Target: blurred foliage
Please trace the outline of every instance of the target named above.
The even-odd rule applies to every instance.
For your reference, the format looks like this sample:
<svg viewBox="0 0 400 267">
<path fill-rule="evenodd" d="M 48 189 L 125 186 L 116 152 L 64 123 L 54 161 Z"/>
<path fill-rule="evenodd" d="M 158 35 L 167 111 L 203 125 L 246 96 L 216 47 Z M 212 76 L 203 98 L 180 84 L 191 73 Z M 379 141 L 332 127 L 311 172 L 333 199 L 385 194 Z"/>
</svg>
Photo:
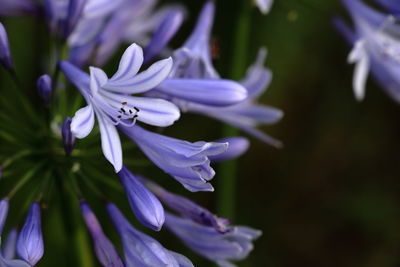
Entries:
<svg viewBox="0 0 400 267">
<path fill-rule="evenodd" d="M 267 46 L 269 53 L 266 65 L 274 72 L 273 82 L 261 102 L 283 109 L 285 113 L 284 121 L 264 129 L 284 142 L 285 146 L 281 151 L 273 149 L 252 138 L 252 147 L 238 162 L 238 178 L 235 223 L 249 225 L 263 230 L 264 234 L 255 244 L 256 248 L 246 261 L 240 262 L 239 266 L 297 267 L 340 266 L 390 267 L 399 266 L 400 184 L 397 176 L 400 128 L 397 117 L 400 109 L 372 80 L 368 83 L 366 98 L 362 103 L 355 102 L 351 88 L 352 66 L 345 64 L 349 48 L 330 23 L 334 15 L 347 16 L 338 0 L 276 0 L 270 14 L 262 16 L 255 7 L 251 15 L 251 32 L 247 41 L 250 45 L 244 67 L 250 64 L 260 46 Z M 78 203 L 72 196 L 71 189 L 58 183 L 61 194 L 53 194 L 53 201 L 44 214 L 45 256 L 38 266 L 97 266 L 91 255 L 93 250 L 89 236 L 78 214 Z M 40 42 L 44 26 L 34 19 L 13 19 L 5 20 L 17 68 L 24 90 L 30 101 L 39 104 L 34 88 L 39 66 L 45 65 L 33 51 L 46 51 L 48 44 Z M 109 198 L 118 203 L 135 223 L 125 197 L 112 170 L 103 172 L 106 161 L 99 156 L 86 158 L 81 164 L 83 177 L 79 178 L 86 196 L 101 221 L 105 231 L 117 245 L 120 241 L 90 181 L 107 181 L 98 188 Z M 241 10 L 240 0 L 218 0 L 216 24 L 214 34 L 220 53 L 215 63 L 222 76 L 229 77 L 235 56 L 232 50 L 236 23 Z M 189 196 L 215 211 L 215 195 L 207 193 L 190 194 L 165 174 L 150 165 L 143 155 L 125 140 L 124 151 L 129 160 L 125 163 L 135 172 L 144 174 L 176 192 Z M 199 139 L 212 140 L 221 137 L 220 123 L 193 115 L 185 115 L 180 122 L 164 132 L 169 135 L 194 141 Z M 7 227 L 22 220 L 35 183 L 22 191 L 12 203 L 10 218 Z M 164 230 L 160 234 L 152 232 L 166 247 L 185 254 L 192 259 L 196 266 L 211 266 L 207 262 L 190 252 L 170 234 Z M 14 132 L 26 137 L 27 142 L 33 142 L 29 134 L 38 130 L 38 126 L 16 106 L 14 121 L 0 125 L 1 129 L 21 123 L 26 124 L 26 132 Z M 173 44 L 178 46 L 192 29 L 196 16 L 204 0 L 186 1 L 190 16 Z M 17 90 L 6 73 L 0 71 L 1 99 Z M 36 155 L 31 155 L 24 168 L 14 170 L 13 177 L 21 177 L 30 169 L 35 168 Z M 94 134 L 91 139 L 78 145 L 77 149 L 95 144 L 93 154 L 100 153 L 98 136 Z M 33 146 L 47 148 L 47 139 L 39 139 Z M 71 100 L 77 95 L 73 88 L 68 88 Z M 66 108 L 63 114 L 71 116 L 73 110 Z M 55 170 L 51 170 L 52 175 L 63 176 Z M 106 68 L 114 69 L 115 61 Z M 60 160 L 65 164 L 71 164 L 68 160 Z"/>
</svg>

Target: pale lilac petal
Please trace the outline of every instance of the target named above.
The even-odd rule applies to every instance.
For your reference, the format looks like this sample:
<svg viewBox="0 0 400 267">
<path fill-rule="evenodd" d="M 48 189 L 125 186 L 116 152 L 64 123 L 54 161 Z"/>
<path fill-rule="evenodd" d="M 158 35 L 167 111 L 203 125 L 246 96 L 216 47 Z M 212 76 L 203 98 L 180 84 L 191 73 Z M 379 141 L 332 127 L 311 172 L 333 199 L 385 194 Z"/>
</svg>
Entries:
<svg viewBox="0 0 400 267">
<path fill-rule="evenodd" d="M 263 14 L 267 14 L 270 10 L 272 6 L 273 2 L 273 0 L 255 0 L 256 3 L 258 7 Z"/>
<path fill-rule="evenodd" d="M 94 126 L 95 120 L 94 115 L 94 111 L 91 105 L 89 105 L 85 107 L 80 109 L 76 112 L 74 118 L 73 116 L 70 128 L 71 126 L 71 131 L 75 137 L 80 139 L 84 138 L 89 135 L 92 130 Z"/>
<path fill-rule="evenodd" d="M 170 78 L 161 83 L 157 88 L 157 91 L 164 93 L 174 98 L 174 97 L 192 102 L 213 106 L 226 106 L 235 104 L 246 99 L 247 95 L 247 91 L 243 86 L 236 82 L 228 80 L 218 79 L 178 79 Z"/>
<path fill-rule="evenodd" d="M 107 160 L 114 166 L 115 172 L 119 172 L 121 170 L 123 161 L 122 158 L 122 149 L 120 139 L 116 127 L 110 123 L 101 115 L 97 115 L 97 119 L 98 119 L 101 136 L 102 151 Z"/>
<path fill-rule="evenodd" d="M 244 154 L 248 149 L 250 145 L 250 143 L 248 139 L 243 137 L 227 137 L 229 138 L 225 138 L 214 141 L 216 142 L 227 143 L 229 144 L 228 148 L 225 152 L 218 155 L 213 156 L 209 156 L 209 159 L 213 162 L 217 162 L 224 161 L 237 158 Z"/>
<path fill-rule="evenodd" d="M 143 51 L 141 47 L 134 43 L 126 49 L 120 61 L 118 70 L 113 76 L 110 80 L 110 82 L 117 82 L 120 80 L 125 80 L 133 77 L 137 74 L 143 63 Z"/>
<path fill-rule="evenodd" d="M 90 86 L 92 94 L 93 94 L 97 93 L 100 88 L 105 84 L 107 83 L 108 79 L 108 78 L 104 71 L 98 68 L 94 67 L 90 67 Z"/>
<path fill-rule="evenodd" d="M 59 65 L 61 70 L 71 83 L 75 85 L 79 90 L 81 94 L 85 97 L 86 101 L 89 102 L 90 80 L 90 76 L 86 73 L 67 61 L 61 61 Z"/>
<path fill-rule="evenodd" d="M 113 81 L 108 81 L 103 87 L 104 89 L 115 92 L 127 94 L 143 93 L 152 89 L 158 85 L 167 78 L 172 68 L 173 64 L 172 58 L 166 58 L 168 59 L 161 60 L 157 62 L 152 65 L 146 70 L 133 77 L 128 77 Z"/>
<path fill-rule="evenodd" d="M 362 101 L 365 95 L 365 89 L 368 76 L 370 68 L 370 59 L 365 47 L 365 41 L 360 40 L 356 42 L 353 49 L 349 55 L 348 60 L 349 63 L 355 63 L 355 67 L 353 81 L 353 88 L 355 96 L 358 101 Z"/>
</svg>

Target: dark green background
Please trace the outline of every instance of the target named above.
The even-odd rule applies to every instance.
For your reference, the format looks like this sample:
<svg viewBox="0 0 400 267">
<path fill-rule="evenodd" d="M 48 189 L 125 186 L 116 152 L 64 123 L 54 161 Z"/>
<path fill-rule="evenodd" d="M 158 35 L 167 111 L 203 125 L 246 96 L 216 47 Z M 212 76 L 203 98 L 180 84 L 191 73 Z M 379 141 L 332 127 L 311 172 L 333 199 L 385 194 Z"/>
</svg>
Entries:
<svg viewBox="0 0 400 267">
<path fill-rule="evenodd" d="M 398 180 L 400 144 L 400 129 L 398 125 L 400 106 L 390 99 L 372 80 L 368 84 L 365 102 L 357 103 L 353 97 L 351 85 L 352 67 L 345 63 L 349 48 L 331 25 L 331 18 L 336 15 L 347 16 L 339 1 L 333 0 L 276 0 L 270 14 L 263 16 L 254 7 L 251 13 L 251 21 L 248 42 L 249 46 L 243 68 L 250 64 L 260 46 L 266 46 L 269 50 L 267 65 L 273 72 L 273 82 L 260 102 L 281 108 L 286 115 L 280 123 L 263 129 L 284 142 L 284 149 L 276 150 L 252 138 L 250 151 L 237 161 L 237 194 L 234 223 L 249 225 L 262 230 L 265 234 L 255 243 L 256 249 L 239 266 L 297 267 L 342 266 L 388 267 L 399 266 L 400 214 L 399 184 Z M 91 248 L 86 245 L 86 250 L 76 246 L 76 241 L 88 236 L 83 228 L 79 213 L 75 214 L 79 230 L 63 229 L 61 213 L 67 213 L 65 201 L 56 194 L 53 205 L 44 215 L 46 246 L 45 257 L 38 266 L 72 266 L 76 259 L 75 252 L 79 251 L 88 259 Z M 6 23 L 18 72 L 22 73 L 29 97 L 34 98 L 34 79 L 40 74 L 37 48 L 45 49 L 46 45 L 34 42 L 44 34 L 34 19 L 7 19 Z M 221 53 L 215 64 L 223 77 L 229 77 L 235 56 L 233 42 L 238 18 L 243 10 L 239 0 L 218 0 L 214 37 Z M 195 115 L 185 115 L 176 125 L 164 132 L 169 135 L 195 141 L 200 139 L 209 140 L 221 137 L 221 124 Z M 124 153 L 132 159 L 127 163 L 134 171 L 151 177 L 173 190 L 194 198 L 212 210 L 216 210 L 216 194 L 203 193 L 189 194 L 169 177 L 150 165 L 137 163 L 137 159 L 144 159 L 141 153 L 126 148 Z M 204 261 L 186 250 L 172 235 L 163 230 L 160 235 L 155 234 L 167 248 L 189 255 L 196 266 L 212 266 L 209 262 Z M 89 200 L 109 236 L 117 243 L 119 239 L 106 215 L 101 202 L 87 190 Z M 194 18 L 204 1 L 185 1 L 191 15 L 173 45 L 179 45 L 189 32 L 194 23 Z M 125 214 L 129 214 L 126 198 L 103 185 L 104 193 L 124 207 Z M 21 196 L 14 203 L 10 221 L 14 221 L 25 198 Z M 3 71 L 1 77 L 3 87 L 12 86 Z M 104 158 L 90 164 L 107 166 Z M 115 61 L 107 66 L 109 72 L 115 69 Z M 111 169 L 104 174 L 115 180 Z M 77 208 L 76 202 L 69 206 Z M 66 236 L 64 230 L 70 233 Z"/>
</svg>

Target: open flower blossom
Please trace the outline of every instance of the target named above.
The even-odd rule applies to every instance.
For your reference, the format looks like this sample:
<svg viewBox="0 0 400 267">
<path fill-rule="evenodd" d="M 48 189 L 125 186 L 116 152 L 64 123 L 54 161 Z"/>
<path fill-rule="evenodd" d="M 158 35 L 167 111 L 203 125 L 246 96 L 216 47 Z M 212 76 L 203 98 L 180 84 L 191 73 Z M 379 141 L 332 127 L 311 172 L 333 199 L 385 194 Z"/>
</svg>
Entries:
<svg viewBox="0 0 400 267">
<path fill-rule="evenodd" d="M 264 67 L 266 49 L 260 49 L 256 62 L 249 67 L 246 77 L 240 83 L 220 78 L 212 63 L 210 42 L 215 10 L 215 4 L 209 0 L 204 6 L 199 16 L 195 29 L 183 46 L 174 52 L 174 65 L 169 78 L 164 81 L 153 91 L 148 95 L 163 97 L 174 102 L 184 111 L 199 113 L 222 121 L 240 129 L 273 146 L 280 147 L 282 143 L 259 130 L 255 127 L 262 124 L 274 124 L 282 118 L 283 113 L 278 109 L 255 103 L 257 98 L 266 90 L 271 80 L 272 75 L 270 71 Z"/>
<path fill-rule="evenodd" d="M 79 90 L 84 97 L 88 105 L 77 111 L 71 122 L 71 130 L 76 138 L 84 138 L 90 133 L 94 125 L 94 117 L 96 114 L 100 129 L 103 152 L 108 161 L 112 163 L 116 172 L 120 171 L 122 167 L 122 150 L 120 141 L 116 126 L 120 125 L 128 128 L 133 126 L 137 120 L 151 125 L 164 127 L 170 125 L 179 118 L 180 114 L 179 109 L 173 104 L 165 100 L 147 97 L 138 97 L 130 96 L 129 94 L 146 92 L 152 89 L 167 77 L 172 67 L 172 59 L 170 58 L 156 62 L 145 71 L 138 73 L 143 61 L 143 52 L 141 48 L 133 43 L 125 52 L 121 59 L 118 70 L 109 80 L 107 76 L 101 69 L 92 67 L 90 69 L 90 76 L 80 70 L 67 62 L 62 62 L 60 65 L 63 72 L 68 78 Z"/>
<path fill-rule="evenodd" d="M 355 64 L 355 69 L 353 79 L 353 88 L 355 96 L 357 100 L 363 100 L 365 93 L 366 82 L 370 71 L 373 75 L 391 97 L 398 102 L 400 101 L 400 80 L 399 76 L 400 58 L 400 42 L 398 37 L 400 33 L 400 27 L 395 18 L 391 15 L 380 12 L 366 5 L 360 0 L 342 1 L 349 11 L 355 25 L 355 31 L 351 30 L 342 20 L 336 20 L 336 25 L 350 43 L 353 44 L 353 48 L 348 57 L 348 61 Z"/>
<path fill-rule="evenodd" d="M 131 139 L 133 140 L 152 162 L 179 182 L 187 189 L 192 192 L 203 191 L 213 191 L 214 189 L 209 182 L 214 176 L 215 172 L 210 165 L 210 161 L 208 156 L 217 155 L 226 151 L 229 143 L 220 143 L 199 141 L 194 143 L 165 136 L 148 131 L 136 125 L 133 127 L 128 127 L 121 125 L 119 128 Z"/>
<path fill-rule="evenodd" d="M 131 225 L 123 215 L 119 209 L 113 204 L 109 203 L 107 206 L 108 212 L 118 231 L 122 240 L 125 256 L 126 266 L 134 266 L 157 267 L 161 266 L 180 267 L 192 267 L 193 265 L 187 258 L 182 255 L 169 250 L 163 247 L 159 242 L 147 235 L 140 232 Z"/>
<path fill-rule="evenodd" d="M 242 226 L 235 226 L 231 228 L 231 230 L 225 233 L 218 232 L 214 227 L 206 226 L 197 223 L 187 218 L 181 218 L 166 212 L 166 217 L 165 226 L 171 231 L 191 249 L 198 254 L 216 263 L 222 267 L 229 267 L 236 266 L 229 262 L 245 259 L 249 253 L 253 248 L 252 242 L 261 235 L 261 231 Z"/>
</svg>

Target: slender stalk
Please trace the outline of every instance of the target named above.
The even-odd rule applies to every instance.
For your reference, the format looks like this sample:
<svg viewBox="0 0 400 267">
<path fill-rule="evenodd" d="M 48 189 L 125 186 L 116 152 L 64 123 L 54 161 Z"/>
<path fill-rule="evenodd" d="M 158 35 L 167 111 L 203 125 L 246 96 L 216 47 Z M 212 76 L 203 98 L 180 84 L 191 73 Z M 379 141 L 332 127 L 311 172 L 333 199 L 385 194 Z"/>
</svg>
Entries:
<svg viewBox="0 0 400 267">
<path fill-rule="evenodd" d="M 233 43 L 233 47 L 231 55 L 232 60 L 231 64 L 230 77 L 234 80 L 239 80 L 244 73 L 247 60 L 248 42 L 250 33 L 251 19 L 251 3 L 247 0 L 240 0 L 240 7 L 237 16 L 233 16 L 237 19 L 236 29 Z M 234 159 L 230 161 L 222 163 L 219 170 L 218 183 L 217 206 L 218 215 L 233 219 L 235 215 L 235 200 L 237 172 L 237 163 Z M 222 131 L 223 136 L 233 136 L 238 134 L 238 130 L 230 126 L 224 125 Z"/>
</svg>

